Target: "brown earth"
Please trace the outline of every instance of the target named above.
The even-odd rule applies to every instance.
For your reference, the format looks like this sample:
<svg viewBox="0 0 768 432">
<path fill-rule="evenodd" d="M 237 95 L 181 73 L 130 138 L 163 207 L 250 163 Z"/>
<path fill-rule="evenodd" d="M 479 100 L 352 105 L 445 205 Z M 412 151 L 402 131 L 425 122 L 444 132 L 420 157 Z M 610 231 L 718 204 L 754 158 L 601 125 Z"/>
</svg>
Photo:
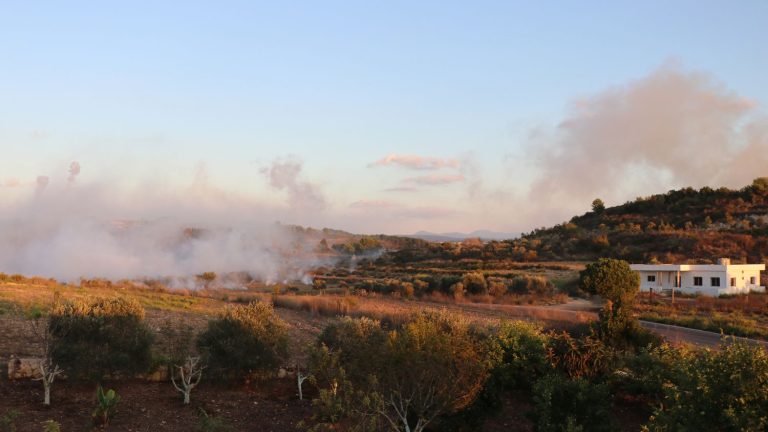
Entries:
<svg viewBox="0 0 768 432">
<path fill-rule="evenodd" d="M 116 415 L 106 430 L 131 432 L 170 431 L 196 431 L 200 423 L 201 409 L 213 417 L 221 419 L 235 431 L 295 431 L 298 421 L 311 422 L 311 405 L 308 399 L 299 401 L 293 379 L 285 378 L 256 383 L 246 387 L 226 387 L 203 382 L 193 391 L 191 405 L 183 406 L 179 393 L 168 383 L 150 383 L 139 381 L 120 381 L 105 384 L 109 388 L 114 388 L 121 398 Z M 32 381 L 9 381 L 4 378 L 0 383 L 0 415 L 15 410 L 20 414 L 16 421 L 17 432 L 41 432 L 43 421 L 54 420 L 60 423 L 62 432 L 88 431 L 93 429 L 91 414 L 96 405 L 94 385 L 64 382 L 54 383 L 51 408 L 42 405 L 42 384 Z"/>
</svg>

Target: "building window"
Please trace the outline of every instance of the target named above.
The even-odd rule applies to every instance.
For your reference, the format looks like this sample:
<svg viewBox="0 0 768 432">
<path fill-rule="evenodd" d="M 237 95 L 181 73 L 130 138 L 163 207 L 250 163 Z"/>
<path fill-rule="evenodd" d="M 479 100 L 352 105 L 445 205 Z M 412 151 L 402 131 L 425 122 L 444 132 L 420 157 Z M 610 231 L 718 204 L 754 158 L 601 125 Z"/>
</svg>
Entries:
<svg viewBox="0 0 768 432">
<path fill-rule="evenodd" d="M 714 287 L 719 287 L 720 285 L 720 278 L 718 277 L 711 277 L 711 286 Z"/>
<path fill-rule="evenodd" d="M 648 275 L 647 277 L 647 281 L 650 282 L 655 282 L 656 280 L 656 276 L 654 275 Z"/>
<path fill-rule="evenodd" d="M 755 285 L 756 283 L 756 277 L 752 276 L 751 278 L 750 276 L 750 283 L 751 285 Z"/>
<path fill-rule="evenodd" d="M 701 277 L 695 277 L 694 276 L 693 281 L 694 286 L 702 286 L 703 284 L 703 278 Z"/>
<path fill-rule="evenodd" d="M 734 277 L 730 278 L 730 285 L 731 287 L 735 287 L 736 285 L 736 278 L 732 278 Z"/>
</svg>

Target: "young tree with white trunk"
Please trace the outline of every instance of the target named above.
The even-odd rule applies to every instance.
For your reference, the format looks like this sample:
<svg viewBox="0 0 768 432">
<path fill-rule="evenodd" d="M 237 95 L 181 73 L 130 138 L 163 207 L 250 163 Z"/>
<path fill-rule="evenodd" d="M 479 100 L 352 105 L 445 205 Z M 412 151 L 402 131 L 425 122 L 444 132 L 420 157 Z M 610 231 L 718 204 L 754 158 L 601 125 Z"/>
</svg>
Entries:
<svg viewBox="0 0 768 432">
<path fill-rule="evenodd" d="M 41 345 L 42 357 L 39 362 L 39 368 L 41 376 L 33 379 L 43 381 L 44 389 L 44 405 L 50 406 L 51 394 L 51 388 L 57 376 L 61 375 L 63 371 L 53 359 L 52 350 L 52 345 L 53 336 L 50 330 L 48 320 L 43 320 L 41 314 L 35 314 L 30 324 L 33 333 L 38 343 Z"/>
<path fill-rule="evenodd" d="M 302 373 L 300 368 L 298 364 L 297 365 L 296 371 L 297 377 L 297 382 L 299 399 L 303 401 L 303 393 L 302 386 L 304 381 L 309 378 L 309 376 L 311 375 Z"/>
<path fill-rule="evenodd" d="M 171 378 L 173 384 L 176 389 L 183 394 L 183 403 L 187 406 L 190 402 L 191 391 L 198 385 L 202 377 L 202 373 L 205 368 L 201 361 L 200 357 L 188 356 L 184 365 L 180 366 L 176 366 L 172 369 Z M 176 381 L 176 369 L 178 369 L 179 377 L 179 382 Z"/>
</svg>

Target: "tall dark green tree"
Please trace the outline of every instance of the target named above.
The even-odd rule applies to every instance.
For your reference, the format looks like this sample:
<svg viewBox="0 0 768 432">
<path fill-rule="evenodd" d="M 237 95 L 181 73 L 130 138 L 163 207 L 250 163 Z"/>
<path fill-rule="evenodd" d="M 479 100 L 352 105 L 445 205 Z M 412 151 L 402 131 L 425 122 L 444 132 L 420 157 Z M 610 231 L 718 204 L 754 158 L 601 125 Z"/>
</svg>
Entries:
<svg viewBox="0 0 768 432">
<path fill-rule="evenodd" d="M 599 315 L 598 332 L 601 338 L 608 343 L 621 346 L 640 345 L 651 341 L 646 332 L 641 329 L 637 320 L 633 315 L 633 306 L 639 289 L 640 281 L 639 274 L 631 269 L 626 261 L 613 259 L 601 258 L 597 262 L 589 264 L 580 274 L 580 282 L 582 287 L 586 292 L 599 295 L 607 301 Z"/>
</svg>

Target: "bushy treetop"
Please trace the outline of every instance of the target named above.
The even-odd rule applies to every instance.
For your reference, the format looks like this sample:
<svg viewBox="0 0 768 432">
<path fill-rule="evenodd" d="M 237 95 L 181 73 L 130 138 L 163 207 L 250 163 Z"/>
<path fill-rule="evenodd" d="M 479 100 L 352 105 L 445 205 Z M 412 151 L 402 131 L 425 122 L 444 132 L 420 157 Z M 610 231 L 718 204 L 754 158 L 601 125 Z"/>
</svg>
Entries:
<svg viewBox="0 0 768 432">
<path fill-rule="evenodd" d="M 583 289 L 592 294 L 596 294 L 619 305 L 624 304 L 631 303 L 639 290 L 640 279 L 638 273 L 632 270 L 626 261 L 607 258 L 602 258 L 597 261 L 586 266 L 585 270 L 580 272 L 580 282 Z"/>
</svg>

